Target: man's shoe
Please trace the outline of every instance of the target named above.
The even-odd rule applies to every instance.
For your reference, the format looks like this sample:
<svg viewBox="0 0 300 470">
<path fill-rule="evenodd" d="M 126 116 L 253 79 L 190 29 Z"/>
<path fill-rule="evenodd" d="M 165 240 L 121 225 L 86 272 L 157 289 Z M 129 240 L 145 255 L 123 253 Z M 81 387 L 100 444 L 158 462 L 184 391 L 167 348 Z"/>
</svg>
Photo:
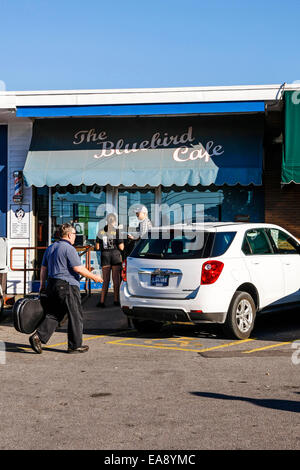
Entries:
<svg viewBox="0 0 300 470">
<path fill-rule="evenodd" d="M 88 351 L 89 350 L 89 346 L 85 345 L 82 346 L 75 349 L 73 349 L 69 348 L 68 351 L 69 354 L 79 353 L 83 353 Z"/>
<path fill-rule="evenodd" d="M 103 308 L 107 307 L 106 306 L 104 302 L 98 302 L 96 305 L 96 307 Z"/>
<path fill-rule="evenodd" d="M 41 354 L 42 352 L 42 344 L 39 337 L 37 333 L 34 333 L 33 335 L 29 337 L 29 341 L 32 348 L 36 353 Z"/>
</svg>

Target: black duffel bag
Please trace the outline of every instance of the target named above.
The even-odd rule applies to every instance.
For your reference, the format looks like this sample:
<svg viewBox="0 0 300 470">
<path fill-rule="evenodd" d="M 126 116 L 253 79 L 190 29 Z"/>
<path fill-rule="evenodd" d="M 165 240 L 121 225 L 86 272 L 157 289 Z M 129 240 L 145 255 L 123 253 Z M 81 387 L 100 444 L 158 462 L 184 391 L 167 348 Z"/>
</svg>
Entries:
<svg viewBox="0 0 300 470">
<path fill-rule="evenodd" d="M 33 333 L 41 323 L 45 316 L 43 305 L 44 305 L 44 299 L 43 299 L 36 297 L 38 298 L 21 298 L 14 304 L 13 308 L 13 312 L 14 326 L 16 330 L 22 333 L 29 334 Z"/>
</svg>

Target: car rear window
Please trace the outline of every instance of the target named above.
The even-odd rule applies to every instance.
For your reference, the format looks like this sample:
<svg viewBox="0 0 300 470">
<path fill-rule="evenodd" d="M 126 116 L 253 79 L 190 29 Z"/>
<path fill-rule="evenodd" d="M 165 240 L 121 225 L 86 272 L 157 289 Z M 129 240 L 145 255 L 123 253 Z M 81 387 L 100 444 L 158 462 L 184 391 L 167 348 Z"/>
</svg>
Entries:
<svg viewBox="0 0 300 470">
<path fill-rule="evenodd" d="M 186 259 L 215 257 L 220 256 L 226 252 L 235 236 L 236 232 L 220 232 L 194 231 L 179 233 L 175 231 L 166 232 L 157 230 L 153 238 L 153 231 L 148 238 L 140 240 L 130 255 L 131 257 L 144 258 L 169 259 Z"/>
<path fill-rule="evenodd" d="M 130 255 L 131 257 L 165 259 L 178 259 L 201 258 L 206 257 L 207 251 L 206 247 L 209 237 L 209 232 L 201 231 L 186 231 L 180 232 L 172 230 L 168 232 L 169 231 L 160 231 L 162 230 L 149 233 L 149 238 L 141 239 Z"/>
</svg>

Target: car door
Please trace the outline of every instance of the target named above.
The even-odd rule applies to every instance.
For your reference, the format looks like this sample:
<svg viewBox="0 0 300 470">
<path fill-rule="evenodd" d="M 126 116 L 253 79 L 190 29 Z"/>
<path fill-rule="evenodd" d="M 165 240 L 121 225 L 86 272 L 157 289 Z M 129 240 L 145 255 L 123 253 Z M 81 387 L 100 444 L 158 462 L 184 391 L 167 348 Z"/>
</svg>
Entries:
<svg viewBox="0 0 300 470">
<path fill-rule="evenodd" d="M 284 279 L 283 266 L 279 255 L 275 253 L 268 235 L 263 228 L 254 228 L 246 232 L 243 243 L 242 250 L 245 256 L 245 261 L 252 282 L 258 290 L 260 302 L 260 308 L 263 308 L 275 302 L 281 302 L 285 295 L 285 283 Z"/>
<path fill-rule="evenodd" d="M 268 230 L 269 235 L 282 264 L 284 274 L 285 294 L 284 303 L 296 302 L 300 302 L 300 261 L 299 248 L 297 242 L 287 233 L 275 227 Z"/>
</svg>

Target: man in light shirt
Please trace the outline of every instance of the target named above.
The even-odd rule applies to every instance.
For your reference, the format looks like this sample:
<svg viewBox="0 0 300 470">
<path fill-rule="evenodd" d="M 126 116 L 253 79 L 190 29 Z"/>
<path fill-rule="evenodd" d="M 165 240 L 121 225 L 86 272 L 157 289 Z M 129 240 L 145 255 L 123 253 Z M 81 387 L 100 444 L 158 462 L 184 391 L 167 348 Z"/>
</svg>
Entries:
<svg viewBox="0 0 300 470">
<path fill-rule="evenodd" d="M 140 206 L 136 211 L 136 215 L 139 221 L 139 224 L 137 230 L 137 235 L 136 237 L 129 234 L 128 237 L 129 238 L 133 240 L 139 240 L 139 239 L 147 237 L 149 230 L 151 230 L 152 226 L 152 224 L 148 217 L 148 211 L 146 207 L 144 206 Z"/>
</svg>

